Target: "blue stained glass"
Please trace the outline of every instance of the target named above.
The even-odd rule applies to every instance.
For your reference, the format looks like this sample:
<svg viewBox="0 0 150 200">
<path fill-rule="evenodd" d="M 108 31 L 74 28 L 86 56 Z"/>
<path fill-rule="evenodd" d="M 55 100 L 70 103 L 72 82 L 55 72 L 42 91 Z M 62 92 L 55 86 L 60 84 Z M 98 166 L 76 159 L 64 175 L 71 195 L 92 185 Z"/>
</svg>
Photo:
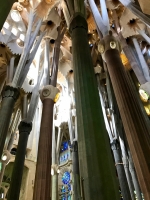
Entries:
<svg viewBox="0 0 150 200">
<path fill-rule="evenodd" d="M 68 191 L 71 191 L 71 186 L 72 185 L 68 184 Z"/>
<path fill-rule="evenodd" d="M 61 200 L 66 200 L 68 199 L 64 196 L 62 196 Z"/>
<path fill-rule="evenodd" d="M 62 177 L 62 181 L 64 184 L 68 184 L 70 181 L 70 173 L 69 172 L 65 172 Z"/>
<path fill-rule="evenodd" d="M 61 191 L 62 193 L 66 192 L 66 190 L 64 186 L 63 185 Z"/>
<path fill-rule="evenodd" d="M 67 200 L 71 200 L 71 196 L 69 195 L 67 199 Z"/>
</svg>

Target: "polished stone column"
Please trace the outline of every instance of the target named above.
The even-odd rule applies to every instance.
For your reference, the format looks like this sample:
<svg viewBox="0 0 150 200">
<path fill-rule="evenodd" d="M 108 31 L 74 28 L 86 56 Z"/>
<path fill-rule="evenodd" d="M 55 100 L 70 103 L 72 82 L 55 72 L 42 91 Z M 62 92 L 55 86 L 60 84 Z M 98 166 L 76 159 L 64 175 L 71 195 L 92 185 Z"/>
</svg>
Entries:
<svg viewBox="0 0 150 200">
<path fill-rule="evenodd" d="M 122 195 L 124 200 L 129 199 L 127 200 L 131 199 L 130 193 L 126 177 L 124 169 L 124 165 L 123 167 L 124 163 L 122 161 L 121 155 L 119 142 L 117 140 L 113 140 L 112 144 L 111 142 L 111 147 L 113 152 L 115 163 L 116 168 L 117 172 L 120 185 Z"/>
<path fill-rule="evenodd" d="M 0 157 L 1 157 L 5 143 L 5 142 L 7 135 L 8 130 L 11 117 L 13 111 L 14 105 L 19 96 L 19 90 L 16 88 L 12 87 L 8 85 L 7 85 L 4 90 L 3 95 L 2 93 L 2 98 L 3 98 L 0 110 Z"/>
<path fill-rule="evenodd" d="M 72 146 L 73 148 L 72 154 L 73 170 L 73 182 L 74 198 L 75 200 L 79 200 L 81 199 L 80 184 L 80 180 L 79 165 L 78 150 L 78 142 L 76 141 L 74 141 Z"/>
<path fill-rule="evenodd" d="M 119 199 L 119 187 L 116 178 L 114 163 L 113 162 L 109 144 L 108 136 L 106 131 L 99 98 L 98 90 L 94 74 L 94 70 L 91 57 L 90 52 L 87 35 L 87 23 L 84 17 L 78 13 L 73 17 L 70 25 L 70 29 L 72 40 L 72 45 L 73 59 L 75 87 L 76 101 L 77 119 L 78 141 L 79 155 L 80 175 L 83 181 L 82 183 L 84 194 L 86 200 L 96 199 L 107 200 L 113 199 L 115 200 Z"/>
<path fill-rule="evenodd" d="M 52 161 L 51 157 L 52 149 L 52 140 L 53 120 L 53 111 L 54 103 L 55 98 L 59 91 L 59 90 L 51 85 L 46 85 L 40 93 L 40 95 L 43 105 L 40 133 L 38 149 L 38 153 L 36 170 L 35 181 L 34 189 L 33 200 L 48 200 L 50 199 L 51 187 L 51 165 Z"/>
<path fill-rule="evenodd" d="M 1 1 L 0 4 L 0 30 L 1 30 L 5 21 L 7 17 L 14 2 L 16 2 L 16 0 L 4 0 L 6 1 Z"/>
<path fill-rule="evenodd" d="M 10 186 L 8 194 L 8 198 L 6 199 L 10 200 L 14 199 L 15 200 L 19 200 L 20 191 L 22 179 L 24 166 L 25 157 L 26 153 L 26 149 L 28 138 L 29 135 L 32 129 L 32 124 L 31 122 L 27 122 L 24 120 L 25 121 L 21 121 L 18 128 L 19 130 L 19 139 L 18 143 L 17 152 L 15 159 L 12 175 L 11 180 Z"/>
<path fill-rule="evenodd" d="M 149 126 L 146 121 L 144 115 L 140 106 L 139 99 L 138 101 L 137 96 L 128 76 L 125 71 L 124 67 L 121 61 L 119 51 L 118 52 L 119 47 L 117 42 L 114 37 L 108 35 L 100 42 L 99 46 L 99 50 L 102 54 L 103 57 L 106 61 L 111 80 L 114 91 L 119 109 L 126 135 L 129 146 L 133 159 L 138 178 L 145 199 L 150 199 L 150 160 L 148 155 L 150 155 L 150 141 Z"/>
</svg>

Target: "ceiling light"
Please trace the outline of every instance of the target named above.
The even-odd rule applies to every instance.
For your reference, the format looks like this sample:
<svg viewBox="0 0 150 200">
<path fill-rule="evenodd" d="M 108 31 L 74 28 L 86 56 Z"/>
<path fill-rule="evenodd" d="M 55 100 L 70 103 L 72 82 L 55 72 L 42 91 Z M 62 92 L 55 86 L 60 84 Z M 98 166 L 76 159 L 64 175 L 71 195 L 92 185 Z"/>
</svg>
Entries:
<svg viewBox="0 0 150 200">
<path fill-rule="evenodd" d="M 4 28 L 8 29 L 10 26 L 8 22 L 5 22 L 4 24 Z"/>
<path fill-rule="evenodd" d="M 25 39 L 25 35 L 24 34 L 20 34 L 20 38 L 23 42 Z"/>
<path fill-rule="evenodd" d="M 141 99 L 145 102 L 147 102 L 149 98 L 149 95 L 142 89 L 140 89 L 139 92 Z"/>
<path fill-rule="evenodd" d="M 5 153 L 2 157 L 2 160 L 5 161 L 7 160 L 7 155 Z"/>
<path fill-rule="evenodd" d="M 12 28 L 12 31 L 11 32 L 16 36 L 17 36 L 18 30 L 16 28 Z"/>
<path fill-rule="evenodd" d="M 13 21 L 17 22 L 21 21 L 21 18 L 19 12 L 16 10 L 11 10 L 11 14 L 10 12 L 11 17 L 13 20 Z"/>
</svg>

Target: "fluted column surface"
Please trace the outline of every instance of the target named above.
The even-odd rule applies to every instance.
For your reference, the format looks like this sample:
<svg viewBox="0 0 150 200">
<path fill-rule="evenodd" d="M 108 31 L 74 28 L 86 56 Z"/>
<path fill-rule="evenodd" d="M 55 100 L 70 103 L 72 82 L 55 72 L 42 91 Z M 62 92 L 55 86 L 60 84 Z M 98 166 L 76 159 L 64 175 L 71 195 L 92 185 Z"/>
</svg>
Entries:
<svg viewBox="0 0 150 200">
<path fill-rule="evenodd" d="M 119 51 L 115 49 L 110 49 L 105 52 L 105 57 L 113 87 L 118 105 L 121 116 L 125 131 L 128 142 L 135 166 L 142 191 L 143 191 L 145 199 L 150 199 L 150 161 L 149 157 L 150 153 L 150 137 L 149 128 L 143 114 L 138 100 L 134 90 L 126 73 L 124 67 L 122 63 L 119 55 Z"/>
<path fill-rule="evenodd" d="M 86 200 L 108 200 L 112 199 L 115 200 L 119 199 L 118 189 L 114 167 L 107 134 L 104 123 L 96 81 L 94 74 L 94 70 L 90 53 L 90 50 L 87 37 L 87 24 L 85 20 L 81 15 L 77 15 L 71 23 L 70 29 L 72 34 L 72 41 L 73 63 L 74 70 L 75 88 L 75 97 L 76 103 L 77 117 L 77 121 L 79 156 L 80 174 L 83 181 L 83 187 L 84 195 Z"/>
<path fill-rule="evenodd" d="M 36 170 L 35 183 L 34 187 L 34 191 L 33 200 L 50 200 L 50 195 L 51 187 L 50 189 L 51 183 L 51 158 L 52 142 L 52 138 L 53 118 L 53 111 L 54 101 L 51 99 L 44 99 L 43 102 L 43 107 L 41 124 L 40 133 L 39 143 L 38 150 L 38 154 Z"/>
</svg>

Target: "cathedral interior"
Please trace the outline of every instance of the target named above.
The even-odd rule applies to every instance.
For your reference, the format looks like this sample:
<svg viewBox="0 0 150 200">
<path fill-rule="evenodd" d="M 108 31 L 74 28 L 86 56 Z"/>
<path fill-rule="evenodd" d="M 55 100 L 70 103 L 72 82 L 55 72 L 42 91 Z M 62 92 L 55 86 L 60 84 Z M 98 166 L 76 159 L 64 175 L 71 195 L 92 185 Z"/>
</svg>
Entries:
<svg viewBox="0 0 150 200">
<path fill-rule="evenodd" d="M 150 200 L 150 0 L 144 0 L 10 0 L 0 0 L 0 7 L 0 142 L 0 200 L 125 200 Z"/>
</svg>

